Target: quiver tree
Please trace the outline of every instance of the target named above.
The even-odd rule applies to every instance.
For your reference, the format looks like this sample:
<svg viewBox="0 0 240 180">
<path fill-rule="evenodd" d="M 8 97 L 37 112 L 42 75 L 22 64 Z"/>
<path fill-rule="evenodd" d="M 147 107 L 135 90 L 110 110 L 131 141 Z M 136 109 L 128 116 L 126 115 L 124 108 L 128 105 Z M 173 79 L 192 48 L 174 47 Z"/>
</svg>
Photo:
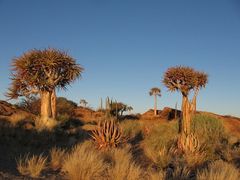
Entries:
<svg viewBox="0 0 240 180">
<path fill-rule="evenodd" d="M 205 87 L 208 82 L 208 75 L 204 72 L 199 72 L 201 71 L 197 72 L 196 73 L 196 79 L 193 98 L 192 100 L 193 112 L 194 114 L 196 111 L 196 106 L 197 96 L 199 92 L 199 91 L 201 88 L 205 88 Z"/>
<path fill-rule="evenodd" d="M 149 95 L 152 96 L 154 96 L 154 114 L 156 117 L 157 113 L 157 96 L 159 96 L 160 98 L 161 94 L 161 90 L 159 88 L 155 87 L 153 88 L 149 91 Z"/>
<path fill-rule="evenodd" d="M 82 106 L 86 107 L 88 103 L 85 99 L 81 99 L 80 101 L 80 105 L 84 105 Z"/>
<path fill-rule="evenodd" d="M 24 96 L 28 97 L 34 94 L 39 94 L 41 101 L 41 109 L 40 114 L 42 123 L 47 126 L 50 119 L 55 119 L 56 115 L 56 89 L 66 89 L 67 84 L 68 85 L 81 76 L 83 69 L 80 65 L 76 64 L 75 60 L 65 52 L 56 49 L 48 48 L 50 49 L 38 50 L 36 49 L 28 51 L 21 56 L 12 60 L 12 76 L 11 78 L 12 82 L 7 95 L 11 99 L 15 99 L 20 96 Z"/>
<path fill-rule="evenodd" d="M 173 92 L 174 91 L 180 91 L 182 95 L 183 99 L 182 100 L 182 117 L 179 124 L 179 129 L 180 133 L 188 135 L 190 134 L 191 124 L 191 117 L 194 110 L 193 102 L 196 97 L 198 92 L 201 87 L 205 87 L 205 86 L 207 82 L 207 75 L 204 73 L 196 71 L 192 68 L 188 67 L 178 66 L 176 67 L 172 67 L 170 68 L 165 72 L 163 82 L 168 89 Z M 192 101 L 189 100 L 189 94 L 192 92 L 190 91 L 194 91 L 194 95 Z"/>
</svg>

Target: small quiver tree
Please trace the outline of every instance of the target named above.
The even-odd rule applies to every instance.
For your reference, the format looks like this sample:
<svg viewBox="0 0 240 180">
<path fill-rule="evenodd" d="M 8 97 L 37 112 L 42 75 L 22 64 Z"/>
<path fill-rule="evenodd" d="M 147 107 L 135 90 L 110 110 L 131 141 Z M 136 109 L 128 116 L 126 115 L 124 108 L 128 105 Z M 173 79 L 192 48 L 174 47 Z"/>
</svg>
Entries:
<svg viewBox="0 0 240 180">
<path fill-rule="evenodd" d="M 168 89 L 173 92 L 174 91 L 180 91 L 182 95 L 182 118 L 180 119 L 179 126 L 179 130 L 181 134 L 185 134 L 189 136 L 191 128 L 191 123 L 192 115 L 194 111 L 194 101 L 196 104 L 196 97 L 200 88 L 205 87 L 205 86 L 207 82 L 207 76 L 204 72 L 195 71 L 193 68 L 181 66 L 175 66 L 177 67 L 172 67 L 170 68 L 165 72 L 163 82 Z M 192 101 L 189 100 L 189 96 L 192 90 L 193 92 L 194 90 L 194 95 Z"/>
<path fill-rule="evenodd" d="M 151 96 L 154 96 L 154 114 L 156 117 L 157 113 L 157 96 L 159 96 L 160 98 L 161 94 L 161 89 L 160 89 L 156 87 L 152 88 L 151 88 L 149 92 L 150 97 Z"/>
</svg>

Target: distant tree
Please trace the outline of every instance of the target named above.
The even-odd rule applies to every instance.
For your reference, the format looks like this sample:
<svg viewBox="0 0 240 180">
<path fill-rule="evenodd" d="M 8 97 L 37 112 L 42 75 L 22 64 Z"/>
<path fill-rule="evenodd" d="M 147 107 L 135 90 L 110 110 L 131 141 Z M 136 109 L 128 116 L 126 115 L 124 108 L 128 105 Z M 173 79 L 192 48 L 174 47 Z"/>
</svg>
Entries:
<svg viewBox="0 0 240 180">
<path fill-rule="evenodd" d="M 133 109 L 132 107 L 125 104 L 121 102 L 110 102 L 110 113 L 112 116 L 116 116 L 118 117 L 123 116 L 123 114 L 124 112 L 133 110 Z"/>
<path fill-rule="evenodd" d="M 159 96 L 161 96 L 161 92 L 160 88 L 155 87 L 153 88 L 149 91 L 149 95 L 152 96 L 154 96 L 154 114 L 156 117 L 157 113 L 157 96 L 161 97 Z"/>
<path fill-rule="evenodd" d="M 189 100 L 189 95 L 192 90 L 195 92 L 193 99 L 196 98 L 198 92 L 200 87 L 204 87 L 207 82 L 207 75 L 204 73 L 197 71 L 196 72 L 193 68 L 181 66 L 175 66 L 177 67 L 172 67 L 170 68 L 165 72 L 163 82 L 167 88 L 171 91 L 180 91 L 182 95 L 183 98 L 182 103 L 182 118 L 179 125 L 180 125 L 180 132 L 185 134 L 188 135 L 190 134 L 192 114 L 194 110 L 194 106 L 192 101 Z"/>
<path fill-rule="evenodd" d="M 80 105 L 84 105 L 82 106 L 86 107 L 88 103 L 85 99 L 81 99 L 80 101 Z"/>
<path fill-rule="evenodd" d="M 126 110 L 130 112 L 134 109 L 133 108 L 132 106 L 127 106 Z"/>
<path fill-rule="evenodd" d="M 14 99 L 20 96 L 24 96 L 28 97 L 34 94 L 39 94 L 41 101 L 41 120 L 43 124 L 48 125 L 51 118 L 54 119 L 56 118 L 56 89 L 66 89 L 66 87 L 79 77 L 83 71 L 83 69 L 80 65 L 76 64 L 75 60 L 65 52 L 56 49 L 48 48 L 49 49 L 39 50 L 36 49 L 28 51 L 21 56 L 17 58 L 13 59 L 12 65 L 13 69 L 12 78 L 12 83 L 7 95 L 10 99 Z"/>
</svg>

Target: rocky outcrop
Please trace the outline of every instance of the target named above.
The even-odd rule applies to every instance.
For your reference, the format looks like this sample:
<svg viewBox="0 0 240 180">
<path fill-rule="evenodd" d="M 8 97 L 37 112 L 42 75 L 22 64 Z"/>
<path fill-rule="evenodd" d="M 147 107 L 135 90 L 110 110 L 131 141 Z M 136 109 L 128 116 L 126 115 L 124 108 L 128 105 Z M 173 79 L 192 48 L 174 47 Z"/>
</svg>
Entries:
<svg viewBox="0 0 240 180">
<path fill-rule="evenodd" d="M 86 123 L 86 122 L 90 122 L 97 121 L 103 117 L 104 117 L 104 113 L 100 111 L 95 111 L 89 108 L 81 107 L 79 107 L 75 109 L 74 112 L 74 118 L 79 119 Z"/>
<path fill-rule="evenodd" d="M 28 112 L 22 110 L 9 103 L 5 101 L 0 101 L 0 119 L 9 121 L 10 122 L 14 124 L 18 123 L 20 121 L 24 120 L 33 119 L 34 117 L 34 115 Z"/>
<path fill-rule="evenodd" d="M 162 119 L 171 120 L 175 119 L 176 118 L 180 118 L 181 114 L 181 111 L 180 110 L 176 110 L 168 107 L 166 107 L 161 111 L 160 116 Z"/>
<path fill-rule="evenodd" d="M 154 111 L 155 110 L 151 109 L 146 112 L 142 114 L 141 119 L 157 120 L 161 119 L 168 120 L 172 120 L 176 118 L 180 118 L 181 114 L 181 111 L 180 110 L 176 110 L 169 107 L 166 107 L 162 110 L 157 110 L 157 114 L 159 115 L 155 116 L 154 115 Z"/>
<path fill-rule="evenodd" d="M 16 113 L 16 108 L 12 105 L 11 104 L 6 102 L 7 101 L 0 101 L 0 116 L 10 116 L 15 113 Z"/>
</svg>

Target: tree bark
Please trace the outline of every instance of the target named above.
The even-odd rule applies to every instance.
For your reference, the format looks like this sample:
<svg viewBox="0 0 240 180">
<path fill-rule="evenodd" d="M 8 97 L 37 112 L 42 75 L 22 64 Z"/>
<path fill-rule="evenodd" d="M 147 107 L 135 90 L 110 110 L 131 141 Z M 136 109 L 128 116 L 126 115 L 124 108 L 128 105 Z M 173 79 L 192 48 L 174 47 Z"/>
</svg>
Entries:
<svg viewBox="0 0 240 180">
<path fill-rule="evenodd" d="M 154 114 L 156 117 L 157 113 L 157 95 L 154 95 Z"/>
<path fill-rule="evenodd" d="M 191 130 L 191 103 L 189 101 L 187 96 L 183 96 L 182 109 L 182 116 L 181 129 L 181 133 L 186 133 L 184 134 L 189 135 Z"/>
<path fill-rule="evenodd" d="M 52 117 L 51 102 L 51 93 L 47 91 L 42 91 L 41 94 L 41 119 L 45 125 L 46 123 L 47 125 L 47 121 L 50 120 L 48 119 Z"/>
<path fill-rule="evenodd" d="M 51 93 L 51 103 L 52 117 L 54 119 L 56 119 L 56 115 L 57 111 L 56 106 L 56 92 L 54 89 Z"/>
<path fill-rule="evenodd" d="M 196 108 L 197 110 L 196 105 L 197 97 L 199 90 L 200 89 L 196 89 L 194 93 L 194 95 L 192 101 L 192 112 L 195 113 L 196 113 Z"/>
</svg>

